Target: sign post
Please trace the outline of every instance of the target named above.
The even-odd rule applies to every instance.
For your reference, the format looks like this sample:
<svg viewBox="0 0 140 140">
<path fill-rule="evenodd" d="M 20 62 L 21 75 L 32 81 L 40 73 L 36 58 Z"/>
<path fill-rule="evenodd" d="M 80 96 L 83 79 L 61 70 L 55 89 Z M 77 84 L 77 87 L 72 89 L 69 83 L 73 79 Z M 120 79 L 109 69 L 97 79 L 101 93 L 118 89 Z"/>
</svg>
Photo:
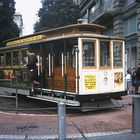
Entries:
<svg viewBox="0 0 140 140">
<path fill-rule="evenodd" d="M 65 119 L 66 114 L 65 111 L 66 113 L 65 108 L 65 104 L 61 102 L 59 103 L 58 104 L 58 112 L 59 122 L 58 127 L 59 125 L 58 129 L 59 127 L 59 132 L 58 137 L 59 135 L 59 140 L 66 140 L 66 117 Z"/>
<path fill-rule="evenodd" d="M 133 101 L 132 116 L 132 133 L 136 134 L 140 134 L 140 95 L 132 95 Z"/>
</svg>

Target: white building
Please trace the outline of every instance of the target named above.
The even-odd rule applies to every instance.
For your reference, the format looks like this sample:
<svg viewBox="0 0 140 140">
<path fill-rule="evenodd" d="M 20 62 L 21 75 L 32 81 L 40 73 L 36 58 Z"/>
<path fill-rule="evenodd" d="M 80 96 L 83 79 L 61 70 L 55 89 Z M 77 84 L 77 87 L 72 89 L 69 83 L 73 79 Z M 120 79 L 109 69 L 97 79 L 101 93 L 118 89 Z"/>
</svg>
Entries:
<svg viewBox="0 0 140 140">
<path fill-rule="evenodd" d="M 20 36 L 22 36 L 23 28 L 23 22 L 22 15 L 19 13 L 15 13 L 14 18 L 15 23 L 17 24 L 20 30 Z"/>
</svg>

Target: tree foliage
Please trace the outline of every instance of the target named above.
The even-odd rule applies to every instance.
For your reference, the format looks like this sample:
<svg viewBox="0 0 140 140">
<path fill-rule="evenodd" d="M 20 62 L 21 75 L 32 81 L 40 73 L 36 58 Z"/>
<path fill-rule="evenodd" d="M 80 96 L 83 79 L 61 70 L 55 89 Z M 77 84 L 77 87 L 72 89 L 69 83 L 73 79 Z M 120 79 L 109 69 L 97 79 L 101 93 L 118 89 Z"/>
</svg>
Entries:
<svg viewBox="0 0 140 140">
<path fill-rule="evenodd" d="M 35 33 L 36 32 L 37 32 L 44 29 L 48 29 L 57 27 L 67 25 L 76 23 L 80 16 L 80 11 L 79 6 L 75 4 L 73 0 L 42 0 L 42 9 L 41 7 L 38 13 L 39 21 L 36 22 L 34 26 Z"/>
<path fill-rule="evenodd" d="M 17 25 L 14 21 L 15 7 L 15 1 L 13 0 L 0 0 L 0 48 L 3 44 L 4 39 L 5 40 L 19 36 L 19 33 L 20 31 Z"/>
</svg>

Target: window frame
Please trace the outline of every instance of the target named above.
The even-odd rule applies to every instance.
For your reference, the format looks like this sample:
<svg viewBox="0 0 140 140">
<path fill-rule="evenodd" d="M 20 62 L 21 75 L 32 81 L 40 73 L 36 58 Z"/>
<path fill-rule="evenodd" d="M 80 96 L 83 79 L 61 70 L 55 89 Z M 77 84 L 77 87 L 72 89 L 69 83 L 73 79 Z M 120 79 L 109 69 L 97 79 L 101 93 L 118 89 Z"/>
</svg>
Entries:
<svg viewBox="0 0 140 140">
<path fill-rule="evenodd" d="M 19 49 L 15 49 L 17 50 L 12 50 L 12 68 L 18 68 L 20 64 L 20 54 Z M 14 65 L 13 61 L 14 59 L 13 60 L 14 56 L 14 52 L 18 52 L 18 64 Z"/>
<path fill-rule="evenodd" d="M 12 52 L 11 50 L 7 50 L 9 51 L 5 51 L 5 68 L 11 68 L 12 67 Z M 7 65 L 7 55 L 6 54 L 9 53 L 11 54 L 11 56 L 9 57 L 10 59 L 10 65 Z"/>
<path fill-rule="evenodd" d="M 0 52 L 0 54 L 4 54 L 3 55 L 3 61 L 3 65 L 0 65 L 0 68 L 4 68 L 5 64 L 5 53 L 4 52 Z M 2 55 L 0 55 L 0 57 L 2 56 Z M 1 58 L 0 58 L 0 62 L 1 60 Z M 1 64 L 2 64 L 2 63 L 1 63 Z"/>
<path fill-rule="evenodd" d="M 82 39 L 82 68 L 85 69 L 96 69 L 97 67 L 97 43 L 96 39 Z M 83 50 L 83 44 L 84 42 L 88 42 L 91 43 L 89 42 L 94 43 L 93 50 L 94 48 L 94 55 L 93 53 L 95 65 L 91 66 L 87 65 L 89 66 L 84 66 L 83 63 L 84 63 Z"/>
<path fill-rule="evenodd" d="M 137 19 L 136 15 L 132 15 L 134 16 L 130 16 L 129 18 L 125 19 L 124 24 L 124 30 L 125 36 L 129 36 L 133 34 L 137 33 Z M 132 29 L 133 26 L 133 31 Z M 133 25 L 133 23 L 134 23 L 134 24 Z"/>
<path fill-rule="evenodd" d="M 21 58 L 22 51 L 26 51 L 25 52 L 29 49 L 27 48 L 23 48 L 21 49 L 20 49 L 19 53 L 20 59 L 19 57 L 20 61 L 19 64 L 20 68 L 27 68 L 25 65 L 27 64 L 27 60 L 24 61 L 26 61 L 25 64 L 21 64 L 22 60 L 21 62 L 22 56 Z M 27 52 L 26 54 L 26 60 L 27 58 Z"/>
<path fill-rule="evenodd" d="M 113 56 L 113 60 L 112 58 L 113 64 L 113 69 L 119 69 L 123 68 L 124 64 L 124 52 L 123 54 L 124 50 L 124 42 L 119 40 L 112 40 L 113 52 L 112 50 Z M 121 49 L 122 47 L 121 51 L 122 49 L 122 54 L 121 52 L 122 56 L 121 61 L 122 65 L 120 66 L 114 66 L 114 42 L 122 43 Z"/>
<path fill-rule="evenodd" d="M 99 53 L 98 57 L 99 61 L 98 60 L 99 64 L 99 69 L 111 69 L 112 67 L 112 53 L 111 40 L 105 39 L 99 39 L 99 46 L 98 50 L 99 48 Z M 101 48 L 100 50 L 101 46 L 100 43 L 104 41 L 107 42 L 109 42 L 109 47 L 110 53 L 109 51 L 110 57 L 110 65 L 109 66 L 105 65 L 107 66 L 101 66 L 101 61 L 100 63 L 101 57 L 100 59 L 101 54 L 100 56 L 101 52 Z"/>
</svg>

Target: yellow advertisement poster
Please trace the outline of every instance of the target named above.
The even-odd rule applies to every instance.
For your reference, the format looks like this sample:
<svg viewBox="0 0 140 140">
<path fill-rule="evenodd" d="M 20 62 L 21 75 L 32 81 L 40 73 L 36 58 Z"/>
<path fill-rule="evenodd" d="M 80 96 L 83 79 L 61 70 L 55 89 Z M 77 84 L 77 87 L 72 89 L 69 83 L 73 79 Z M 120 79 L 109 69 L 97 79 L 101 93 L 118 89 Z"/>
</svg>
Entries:
<svg viewBox="0 0 140 140">
<path fill-rule="evenodd" d="M 95 90 L 96 88 L 96 75 L 94 74 L 88 74 L 84 75 L 84 89 L 87 90 Z"/>
</svg>

